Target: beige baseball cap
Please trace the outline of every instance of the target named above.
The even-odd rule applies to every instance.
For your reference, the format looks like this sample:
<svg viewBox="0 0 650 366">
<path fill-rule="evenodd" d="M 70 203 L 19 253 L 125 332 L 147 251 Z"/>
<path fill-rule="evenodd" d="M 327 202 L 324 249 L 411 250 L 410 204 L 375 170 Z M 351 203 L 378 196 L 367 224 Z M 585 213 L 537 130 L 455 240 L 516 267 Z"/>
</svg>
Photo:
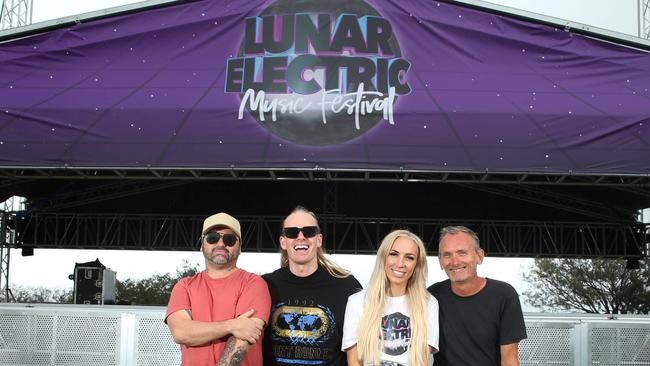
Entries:
<svg viewBox="0 0 650 366">
<path fill-rule="evenodd" d="M 230 215 L 223 212 L 221 212 L 208 217 L 204 220 L 202 234 L 204 235 L 211 229 L 216 226 L 224 226 L 229 228 L 241 239 L 241 229 L 239 221 Z"/>
</svg>

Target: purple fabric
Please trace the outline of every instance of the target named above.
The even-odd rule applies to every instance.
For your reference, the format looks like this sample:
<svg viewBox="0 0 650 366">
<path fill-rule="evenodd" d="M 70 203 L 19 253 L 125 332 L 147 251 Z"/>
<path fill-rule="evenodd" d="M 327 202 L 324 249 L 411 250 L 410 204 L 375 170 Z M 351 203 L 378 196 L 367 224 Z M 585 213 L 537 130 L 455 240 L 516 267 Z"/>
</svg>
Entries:
<svg viewBox="0 0 650 366">
<path fill-rule="evenodd" d="M 650 58 L 647 53 L 581 36 L 558 29 L 444 3 L 425 1 L 367 1 L 391 25 L 403 58 L 412 64 L 406 75 L 412 93 L 398 97 L 394 107 L 394 125 L 383 119 L 360 136 L 337 144 L 314 146 L 289 141 L 267 130 L 247 112 L 239 119 L 240 94 L 225 92 L 226 62 L 237 55 L 244 36 L 245 18 L 258 16 L 272 2 L 255 0 L 237 1 L 211 1 L 205 0 L 89 22 L 0 45 L 0 166 L 289 168 L 374 169 L 448 171 L 614 174 L 650 174 Z"/>
</svg>

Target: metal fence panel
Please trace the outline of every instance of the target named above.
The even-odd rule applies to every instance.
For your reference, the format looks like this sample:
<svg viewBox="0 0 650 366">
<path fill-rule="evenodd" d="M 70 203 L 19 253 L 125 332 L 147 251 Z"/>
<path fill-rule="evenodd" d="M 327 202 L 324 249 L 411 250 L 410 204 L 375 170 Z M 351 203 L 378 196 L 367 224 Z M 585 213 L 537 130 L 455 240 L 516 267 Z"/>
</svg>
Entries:
<svg viewBox="0 0 650 366">
<path fill-rule="evenodd" d="M 563 365 L 572 366 L 576 364 L 573 361 L 574 349 L 574 345 L 572 341 L 574 337 L 574 331 L 573 324 L 567 323 L 558 323 L 527 321 L 526 324 L 528 338 L 520 343 L 519 348 L 520 365 Z"/>
<path fill-rule="evenodd" d="M 174 366 L 180 364 L 180 350 L 163 321 L 165 307 L 141 307 L 85 305 L 48 305 L 0 304 L 0 364 L 8 366 L 44 365 L 51 366 L 80 366 Z M 612 366 L 616 365 L 645 366 L 650 365 L 650 316 L 631 316 L 615 319 L 602 315 L 571 314 L 567 315 L 549 314 L 525 314 L 528 338 L 519 344 L 519 355 L 522 365 L 582 366 L 587 365 Z"/>
<path fill-rule="evenodd" d="M 173 342 L 172 338 L 167 326 L 163 323 L 164 311 L 157 314 L 145 315 L 138 317 L 137 321 L 135 357 L 135 365 L 140 366 L 173 366 L 181 364 L 179 345 Z"/>
<path fill-rule="evenodd" d="M 590 341 L 591 345 L 591 365 L 610 366 L 620 365 L 641 366 L 646 366 L 650 365 L 650 327 L 634 324 L 626 324 L 623 326 L 613 326 L 613 324 L 592 324 L 590 333 L 591 337 Z"/>
<path fill-rule="evenodd" d="M 121 328 L 120 323 L 121 313 L 112 311 L 88 312 L 79 309 L 69 310 L 59 307 L 55 309 L 41 308 L 25 308 L 23 304 L 22 307 L 9 308 L 5 307 L 0 308 L 0 356 L 3 365 L 49 365 L 56 366 L 75 365 L 94 366 L 117 365 L 120 358 L 120 349 L 119 344 Z"/>
</svg>

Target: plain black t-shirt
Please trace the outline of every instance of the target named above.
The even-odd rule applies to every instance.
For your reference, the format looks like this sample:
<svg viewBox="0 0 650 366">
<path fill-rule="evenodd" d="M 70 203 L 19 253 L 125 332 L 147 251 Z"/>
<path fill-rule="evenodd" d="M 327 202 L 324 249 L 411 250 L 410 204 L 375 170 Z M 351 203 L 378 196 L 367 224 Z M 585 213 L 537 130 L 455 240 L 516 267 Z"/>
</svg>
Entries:
<svg viewBox="0 0 650 366">
<path fill-rule="evenodd" d="M 439 282 L 429 287 L 429 292 L 438 299 L 440 322 L 440 350 L 435 356 L 434 365 L 439 366 L 500 366 L 500 346 L 517 342 L 527 337 L 524 319 L 518 295 L 515 289 L 507 283 L 487 278 L 486 286 L 476 294 L 466 297 L 458 296 L 451 291 L 450 280 Z"/>
</svg>

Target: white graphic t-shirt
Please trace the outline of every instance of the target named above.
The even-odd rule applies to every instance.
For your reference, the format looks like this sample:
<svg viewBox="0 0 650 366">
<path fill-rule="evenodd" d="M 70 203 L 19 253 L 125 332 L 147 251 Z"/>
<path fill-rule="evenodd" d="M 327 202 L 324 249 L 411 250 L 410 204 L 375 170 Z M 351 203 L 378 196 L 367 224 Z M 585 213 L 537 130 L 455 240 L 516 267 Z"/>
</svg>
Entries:
<svg viewBox="0 0 650 366">
<path fill-rule="evenodd" d="M 384 340 L 384 345 L 381 357 L 381 366 L 409 366 L 409 362 L 407 350 L 411 337 L 410 319 L 405 296 L 389 297 L 382 318 L 381 324 Z M 358 325 L 365 307 L 366 289 L 349 297 L 346 309 L 343 334 L 342 347 L 343 351 L 357 344 Z M 427 315 L 427 334 L 428 344 L 434 348 L 434 352 L 437 352 L 439 339 L 438 328 L 438 304 L 434 297 L 429 300 Z"/>
</svg>

